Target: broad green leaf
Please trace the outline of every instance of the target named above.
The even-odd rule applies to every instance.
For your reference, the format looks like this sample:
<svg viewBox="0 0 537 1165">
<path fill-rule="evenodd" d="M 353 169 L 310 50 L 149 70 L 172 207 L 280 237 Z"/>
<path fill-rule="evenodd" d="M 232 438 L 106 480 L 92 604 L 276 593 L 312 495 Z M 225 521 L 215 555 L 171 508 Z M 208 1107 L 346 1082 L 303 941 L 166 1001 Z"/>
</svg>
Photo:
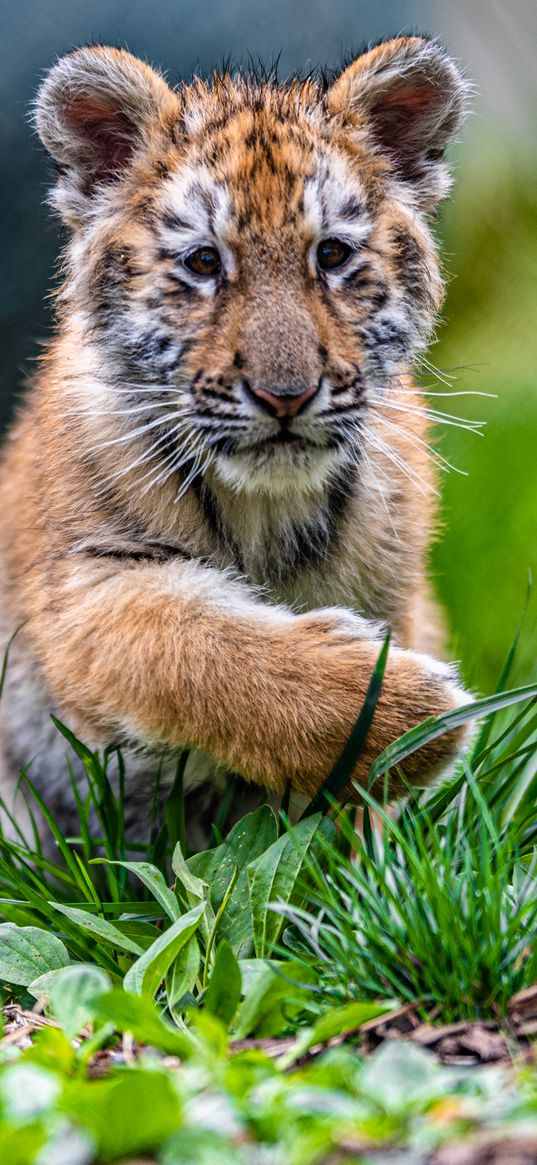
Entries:
<svg viewBox="0 0 537 1165">
<path fill-rule="evenodd" d="M 230 945 L 225 941 L 220 944 L 217 951 L 213 968 L 207 989 L 203 1000 L 204 1006 L 226 1026 L 230 1024 L 240 1002 L 242 982 L 241 972 L 236 958 Z"/>
<path fill-rule="evenodd" d="M 282 1070 L 286 1070 L 299 1059 L 311 1048 L 327 1042 L 335 1037 L 349 1033 L 357 1030 L 364 1024 L 380 1015 L 388 1013 L 394 1009 L 398 1004 L 394 1001 L 382 1003 L 373 1003 L 353 1002 L 329 1009 L 316 1021 L 314 1025 L 300 1032 L 295 1045 L 278 1060 L 278 1065 Z"/>
<path fill-rule="evenodd" d="M 238 963 L 242 979 L 242 992 L 244 996 L 248 995 L 260 976 L 264 974 L 267 968 L 271 968 L 275 969 L 281 966 L 281 960 L 275 959 L 239 958 Z"/>
<path fill-rule="evenodd" d="M 138 943 L 142 950 L 147 949 L 155 939 L 159 937 L 162 931 L 159 927 L 143 919 L 119 918 L 114 924 L 123 936 L 124 935 Z M 143 907 L 145 913 L 145 904 L 144 902 Z"/>
<path fill-rule="evenodd" d="M 207 943 L 215 921 L 215 916 L 211 901 L 211 895 L 208 883 L 194 875 L 189 868 L 185 860 L 179 843 L 176 844 L 172 859 L 172 869 L 176 876 L 176 894 L 181 897 L 178 882 L 183 889 L 183 895 L 189 907 L 194 908 L 199 902 L 203 907 L 200 929 L 206 944 Z"/>
<path fill-rule="evenodd" d="M 189 1128 L 181 1131 L 172 1137 L 158 1158 L 163 1165 L 220 1165 L 246 1165 L 246 1158 L 238 1155 L 237 1147 L 226 1138 L 213 1131 L 208 1131 L 201 1128 Z"/>
<path fill-rule="evenodd" d="M 200 970 L 201 955 L 197 937 L 194 933 L 176 957 L 166 976 L 166 995 L 169 1008 L 173 1011 L 184 996 L 192 992 L 194 986 Z"/>
<path fill-rule="evenodd" d="M 67 966 L 70 961 L 68 951 L 59 938 L 45 930 L 37 927 L 20 927 L 13 923 L 8 922 L 0 925 L 0 980 L 16 985 L 27 986 L 46 972 Z"/>
<path fill-rule="evenodd" d="M 295 961 L 280 963 L 278 968 L 273 964 L 256 977 L 250 990 L 243 1000 L 238 1010 L 234 1025 L 234 1039 L 241 1039 L 251 1036 L 276 1036 L 287 1030 L 294 1015 L 301 1011 L 305 1002 L 311 1000 L 311 992 L 307 986 L 315 982 L 315 971 L 301 962 Z"/>
<path fill-rule="evenodd" d="M 39 1159 L 38 1155 L 48 1139 L 45 1125 L 41 1122 L 27 1125 L 6 1126 L 0 1127 L 0 1159 L 4 1165 L 26 1165 Z"/>
<path fill-rule="evenodd" d="M 99 983 L 95 982 L 95 986 L 92 990 L 92 994 L 111 988 L 112 980 L 108 973 L 94 964 L 76 963 L 47 972 L 34 980 L 27 988 L 28 992 L 36 999 L 51 999 L 53 988 L 57 981 L 62 979 L 65 973 L 70 971 L 77 972 L 83 971 L 86 973 L 92 970 L 99 979 Z"/>
<path fill-rule="evenodd" d="M 399 1040 L 388 1040 L 377 1050 L 375 1054 L 363 1067 L 361 1085 L 365 1094 L 371 1097 L 384 1108 L 386 1112 L 396 1115 L 402 1112 L 407 1119 L 411 1107 L 421 1107 L 424 1101 L 448 1090 L 449 1076 L 444 1075 L 441 1068 L 427 1052 L 409 1041 Z"/>
<path fill-rule="evenodd" d="M 189 869 L 209 883 L 213 908 L 217 910 L 221 904 L 235 869 L 239 871 L 237 881 L 218 925 L 218 936 L 228 941 L 236 954 L 246 945 L 253 943 L 253 930 L 246 867 L 269 848 L 277 838 L 278 830 L 275 816 L 270 806 L 264 805 L 244 817 L 234 825 L 224 842 L 214 849 L 195 855 L 187 860 Z"/>
<path fill-rule="evenodd" d="M 149 1045 L 169 1054 L 178 1056 L 182 1059 L 188 1059 L 196 1049 L 196 1044 L 190 1035 L 177 1029 L 164 1021 L 156 1007 L 150 999 L 130 993 L 123 989 L 117 988 L 93 999 L 91 1006 L 93 1016 L 108 1023 L 112 1023 L 118 1032 L 131 1032 L 138 1042 Z"/>
<path fill-rule="evenodd" d="M 88 1024 L 92 1017 L 92 1012 L 88 1002 L 96 996 L 110 989 L 111 983 L 109 976 L 100 968 L 94 965 L 74 964 L 56 973 L 50 985 L 50 1008 L 55 1018 L 59 1021 L 64 1032 L 68 1039 L 72 1039 Z"/>
<path fill-rule="evenodd" d="M 201 1053 L 209 1051 L 211 1058 L 213 1053 L 222 1060 L 227 1056 L 229 1048 L 229 1041 L 226 1029 L 220 1020 L 209 1011 L 193 1007 L 189 1011 L 188 1016 L 192 1031 L 199 1042 Z"/>
<path fill-rule="evenodd" d="M 73 1080 L 63 1092 L 62 1108 L 78 1126 L 90 1133 L 94 1140 L 98 1161 L 113 1162 L 149 1154 L 181 1126 L 181 1103 L 178 1090 L 169 1072 L 155 1068 L 151 1071 L 140 1067 L 133 1067 L 127 1071 L 93 1082 L 90 1089 L 84 1080 Z"/>
<path fill-rule="evenodd" d="M 175 922 L 134 962 L 125 975 L 124 983 L 125 989 L 140 995 L 147 995 L 153 998 L 161 982 L 172 963 L 197 929 L 204 912 L 203 902 L 199 904 Z"/>
<path fill-rule="evenodd" d="M 50 902 L 49 905 L 53 907 L 82 929 L 115 947 L 138 955 L 142 953 L 142 949 L 139 944 L 124 934 L 113 924 L 99 916 L 88 911 L 75 907 L 68 906 L 57 902 Z"/>
<path fill-rule="evenodd" d="M 51 995 L 52 985 L 57 976 L 61 975 L 65 969 L 70 966 L 79 964 L 68 964 L 67 967 L 62 967 L 46 972 L 38 977 L 29 984 L 27 986 L 28 993 L 32 995 L 36 1000 L 45 998 L 49 1000 Z"/>
<path fill-rule="evenodd" d="M 353 1002 L 337 1007 L 331 1008 L 320 1017 L 312 1027 L 313 1044 L 324 1043 L 333 1038 L 342 1034 L 359 1029 L 362 1025 L 379 1016 L 393 1011 L 398 1005 L 397 1001 L 393 1000 L 380 1003 Z"/>
<path fill-rule="evenodd" d="M 236 868 L 240 871 L 264 852 L 277 839 L 278 833 L 276 818 L 272 809 L 267 805 L 263 805 L 253 812 L 247 814 L 234 825 L 223 843 L 215 848 L 194 855 L 188 859 L 187 866 L 192 873 L 210 884 L 212 901 L 215 907 L 220 905 Z"/>
<path fill-rule="evenodd" d="M 44 1027 L 36 1035 L 31 1047 L 25 1053 L 24 1059 L 36 1064 L 48 1071 L 60 1076 L 68 1077 L 75 1071 L 76 1055 L 71 1042 L 59 1028 L 51 1027 Z M 0 1153 L 0 1161 L 4 1164 L 3 1159 Z"/>
<path fill-rule="evenodd" d="M 167 885 L 162 873 L 153 864 L 146 862 L 122 861 L 107 861 L 107 859 L 95 859 L 91 864 L 103 863 L 124 868 L 133 873 L 150 891 L 172 921 L 176 921 L 181 915 L 180 906 L 174 893 Z"/>
<path fill-rule="evenodd" d="M 193 873 L 185 860 L 179 843 L 176 844 L 172 859 L 172 869 L 184 890 L 190 905 L 194 905 L 199 902 L 206 902 L 210 897 L 210 888 L 207 882 Z"/>
<path fill-rule="evenodd" d="M 315 840 L 334 833 L 335 827 L 331 821 L 316 814 L 301 821 L 276 841 L 258 858 L 248 866 L 247 870 L 255 949 L 258 959 L 269 955 L 285 923 L 283 916 L 270 908 L 271 904 L 296 904 L 300 885 L 299 880 L 309 851 Z"/>
</svg>

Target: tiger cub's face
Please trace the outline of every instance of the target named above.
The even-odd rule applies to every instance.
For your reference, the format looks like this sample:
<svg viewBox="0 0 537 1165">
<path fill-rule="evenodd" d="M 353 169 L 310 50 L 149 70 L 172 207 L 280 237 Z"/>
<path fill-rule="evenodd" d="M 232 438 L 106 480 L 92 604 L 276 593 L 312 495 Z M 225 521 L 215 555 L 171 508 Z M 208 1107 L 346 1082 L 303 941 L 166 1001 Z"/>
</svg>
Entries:
<svg viewBox="0 0 537 1165">
<path fill-rule="evenodd" d="M 61 173 L 53 200 L 73 231 L 64 301 L 64 325 L 75 324 L 92 354 L 100 410 L 125 437 L 123 452 L 147 459 L 149 485 L 180 473 L 184 485 L 206 470 L 240 490 L 312 487 L 359 459 L 361 423 L 372 395 L 387 392 L 427 339 L 441 298 L 441 280 L 426 215 L 450 187 L 442 153 L 462 117 L 464 85 L 454 65 L 436 43 L 414 38 L 389 41 L 354 61 L 328 88 L 312 80 L 281 85 L 226 75 L 171 91 L 160 75 L 124 52 L 105 48 L 82 49 L 61 60 L 48 76 L 37 99 L 37 126 Z"/>
</svg>

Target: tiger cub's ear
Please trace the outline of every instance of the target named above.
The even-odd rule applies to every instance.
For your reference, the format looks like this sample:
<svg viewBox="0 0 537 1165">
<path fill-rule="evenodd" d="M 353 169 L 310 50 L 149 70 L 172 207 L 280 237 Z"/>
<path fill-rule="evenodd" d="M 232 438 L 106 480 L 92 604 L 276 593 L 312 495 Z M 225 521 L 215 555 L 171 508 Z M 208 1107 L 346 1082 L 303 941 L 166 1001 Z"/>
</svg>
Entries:
<svg viewBox="0 0 537 1165">
<path fill-rule="evenodd" d="M 451 183 L 449 173 L 442 159 L 445 148 L 463 121 L 466 101 L 470 88 L 453 61 L 438 43 L 424 38 L 394 38 L 361 55 L 345 69 L 328 90 L 326 102 L 329 113 L 343 118 L 356 127 L 366 131 L 372 142 L 390 158 L 401 178 L 413 184 L 418 198 L 423 205 L 432 205 L 448 193 Z"/>
<path fill-rule="evenodd" d="M 53 200 L 65 219 L 83 217 L 84 205 L 99 186 L 117 180 L 135 152 L 155 140 L 156 135 L 177 120 L 179 106 L 178 99 L 161 76 L 148 65 L 122 50 L 100 46 L 78 49 L 63 57 L 48 73 L 36 98 L 34 114 L 36 127 L 43 143 L 56 163 L 60 174 L 58 190 Z"/>
</svg>

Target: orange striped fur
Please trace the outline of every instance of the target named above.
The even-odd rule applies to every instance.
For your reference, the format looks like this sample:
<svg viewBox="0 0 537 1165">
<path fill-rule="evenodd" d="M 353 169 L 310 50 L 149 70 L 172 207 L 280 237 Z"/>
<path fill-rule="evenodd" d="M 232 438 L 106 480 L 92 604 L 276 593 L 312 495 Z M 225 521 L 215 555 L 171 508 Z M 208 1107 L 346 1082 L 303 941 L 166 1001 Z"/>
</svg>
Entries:
<svg viewBox="0 0 537 1165">
<path fill-rule="evenodd" d="M 429 216 L 450 185 L 442 151 L 462 120 L 465 83 L 439 45 L 418 37 L 387 42 L 354 61 L 332 83 L 223 75 L 171 90 L 159 74 L 121 50 L 84 48 L 57 62 L 36 100 L 36 125 L 59 170 L 52 201 L 69 228 L 56 334 L 4 449 L 0 485 L 3 636 L 18 628 L 1 716 L 4 785 L 31 756 L 36 783 L 69 812 L 62 744 L 49 725 L 52 709 L 92 745 L 123 744 L 132 750 L 130 794 L 136 828 L 145 821 L 157 751 L 171 755 L 185 743 L 206 760 L 192 767 L 192 785 L 209 772 L 219 788 L 229 770 L 277 791 L 289 781 L 302 794 L 313 794 L 335 761 L 357 716 L 387 625 L 394 637 L 380 703 L 356 778 L 363 781 L 373 758 L 404 730 L 465 700 L 453 669 L 435 659 L 442 631 L 427 579 L 427 557 L 436 517 L 427 417 L 410 369 L 428 340 L 444 293 Z M 404 779 L 423 782 L 450 760 L 461 739 L 452 733 L 406 764 Z"/>
</svg>

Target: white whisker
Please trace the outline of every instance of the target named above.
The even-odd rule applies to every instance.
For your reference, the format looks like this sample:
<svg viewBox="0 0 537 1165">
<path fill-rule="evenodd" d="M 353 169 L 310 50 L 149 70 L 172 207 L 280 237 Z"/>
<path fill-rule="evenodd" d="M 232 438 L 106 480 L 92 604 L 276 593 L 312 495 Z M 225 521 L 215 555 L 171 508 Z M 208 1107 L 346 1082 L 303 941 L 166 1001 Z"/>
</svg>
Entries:
<svg viewBox="0 0 537 1165">
<path fill-rule="evenodd" d="M 139 404 L 125 409 L 96 409 L 89 406 L 85 408 L 77 408 L 75 407 L 60 414 L 62 418 L 71 418 L 80 416 L 97 417 L 128 417 L 145 412 L 153 412 L 157 409 L 170 409 L 171 403 L 169 400 L 164 402 L 149 402 L 143 405 Z M 180 416 L 186 415 L 182 409 Z M 188 415 L 196 416 L 194 412 Z"/>
<path fill-rule="evenodd" d="M 173 431 L 168 431 L 155 441 L 136 458 L 127 465 L 120 468 L 109 475 L 109 480 L 116 480 L 123 477 L 142 464 L 158 455 L 158 450 L 161 445 L 173 438 Z"/>
<path fill-rule="evenodd" d="M 411 432 L 404 428 L 385 418 L 379 418 L 379 422 L 410 441 L 410 442 L 416 449 L 418 444 L 427 451 L 438 469 L 446 472 L 453 471 L 464 476 L 468 476 L 467 472 L 455 466 L 446 459 L 443 455 L 420 436 Z"/>
<path fill-rule="evenodd" d="M 366 448 L 362 445 L 360 451 L 360 455 L 365 461 L 369 469 L 371 482 L 372 487 L 376 490 L 379 495 L 395 540 L 400 542 L 400 535 L 396 529 L 387 503 L 385 491 L 382 485 L 378 480 L 378 472 L 389 485 L 389 480 L 388 476 L 381 466 L 374 466 Z"/>
<path fill-rule="evenodd" d="M 189 464 L 199 453 L 203 453 L 205 447 L 204 446 L 196 451 L 196 447 L 189 447 L 187 451 L 182 447 L 179 448 L 149 471 L 141 480 L 147 482 L 142 491 L 142 496 L 156 486 L 162 486 L 168 479 L 172 475 L 179 472 L 184 466 Z"/>
<path fill-rule="evenodd" d="M 173 421 L 177 419 L 177 413 L 171 413 L 161 417 L 155 418 L 146 424 L 119 436 L 102 442 L 95 446 L 95 449 L 99 451 L 109 447 L 130 441 L 139 436 L 142 436 L 156 427 L 162 425 L 168 421 Z"/>
<path fill-rule="evenodd" d="M 133 385 L 129 387 L 127 384 L 120 386 L 115 386 L 111 387 L 110 391 L 117 395 L 121 394 L 133 397 L 144 395 L 156 395 L 171 394 L 187 396 L 188 394 L 186 390 L 178 386 L 165 385 L 159 386 L 153 386 Z"/>
<path fill-rule="evenodd" d="M 416 486 L 421 493 L 431 492 L 440 497 L 439 491 L 435 489 L 433 485 L 425 481 L 389 446 L 383 440 L 378 433 L 374 432 L 368 427 L 365 431 L 366 439 L 380 452 L 407 476 Z"/>
<path fill-rule="evenodd" d="M 482 430 L 486 425 L 487 421 L 474 421 L 459 417 L 415 404 L 410 406 L 402 403 L 384 398 L 369 397 L 371 404 L 401 412 L 410 416 L 422 416 L 437 424 L 443 424 L 483 436 Z"/>
<path fill-rule="evenodd" d="M 159 456 L 158 464 L 149 468 L 148 472 L 142 475 L 140 482 L 149 480 L 149 485 L 144 488 L 144 492 L 154 484 L 158 483 L 168 475 L 168 470 L 172 472 L 191 460 L 199 444 L 199 439 L 187 443 L 185 440 L 177 444 L 172 451 L 163 458 Z"/>
<path fill-rule="evenodd" d="M 419 362 L 433 374 L 436 379 L 449 386 L 451 385 L 453 381 L 457 379 L 456 374 L 447 372 L 444 373 L 430 362 L 426 357 L 422 355 Z"/>
<path fill-rule="evenodd" d="M 418 393 L 425 392 L 426 396 L 443 397 L 471 396 L 480 397 L 486 397 L 490 399 L 497 399 L 498 394 L 479 390 L 453 390 L 444 392 L 440 391 L 432 391 L 426 386 L 421 386 L 417 389 L 406 389 L 398 387 L 396 392 L 399 394 L 415 396 L 418 391 Z"/>
<path fill-rule="evenodd" d="M 195 478 L 198 474 L 200 469 L 201 461 L 204 451 L 202 449 L 197 455 L 192 467 L 186 476 L 179 491 L 174 499 L 175 503 L 179 502 L 181 499 L 187 492 Z"/>
</svg>

